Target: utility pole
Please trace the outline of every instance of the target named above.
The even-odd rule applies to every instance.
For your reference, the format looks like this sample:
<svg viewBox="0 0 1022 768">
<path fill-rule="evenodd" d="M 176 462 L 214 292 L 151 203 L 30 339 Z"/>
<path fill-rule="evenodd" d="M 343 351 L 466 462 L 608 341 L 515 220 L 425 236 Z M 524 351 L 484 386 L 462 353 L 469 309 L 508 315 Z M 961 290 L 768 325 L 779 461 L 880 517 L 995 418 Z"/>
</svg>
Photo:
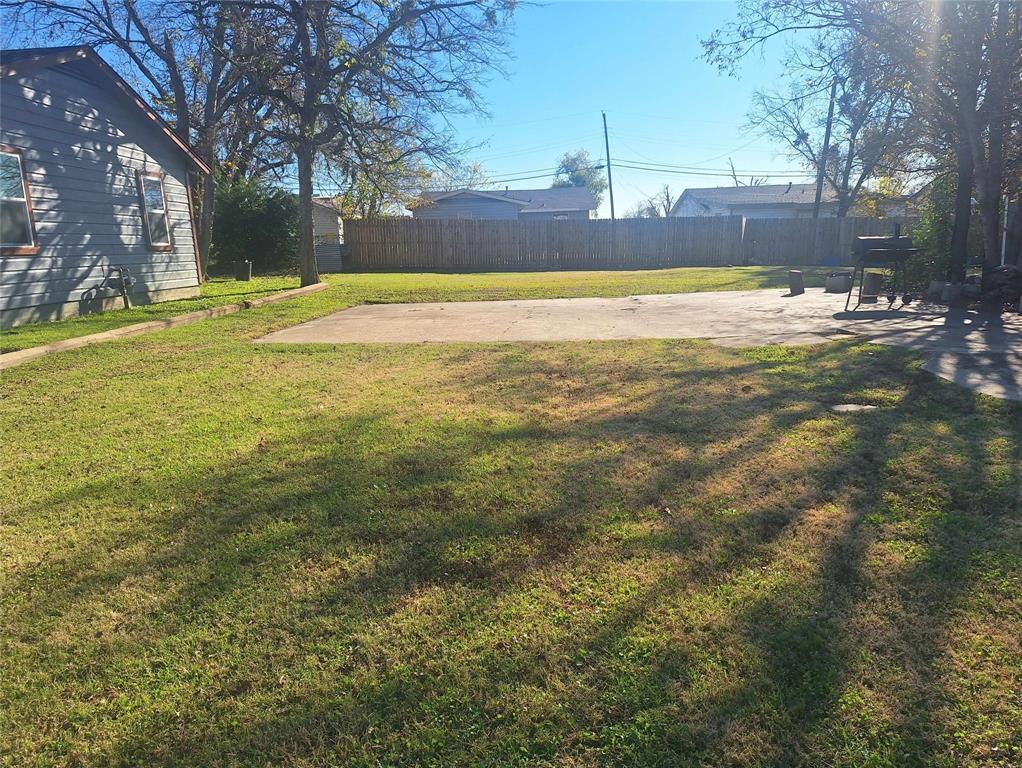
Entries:
<svg viewBox="0 0 1022 768">
<path fill-rule="evenodd" d="M 606 157 L 606 167 L 608 179 L 611 219 L 612 223 L 615 219 L 614 198 L 612 176 L 608 134 L 606 114 L 602 112 L 605 141 Z"/>
<path fill-rule="evenodd" d="M 819 217 L 824 179 L 825 166 L 827 159 L 831 134 L 833 117 L 838 79 L 834 78 L 831 85 L 829 105 L 822 151 L 818 163 L 818 168 L 815 198 L 813 214 L 813 219 L 818 219 Z"/>
</svg>

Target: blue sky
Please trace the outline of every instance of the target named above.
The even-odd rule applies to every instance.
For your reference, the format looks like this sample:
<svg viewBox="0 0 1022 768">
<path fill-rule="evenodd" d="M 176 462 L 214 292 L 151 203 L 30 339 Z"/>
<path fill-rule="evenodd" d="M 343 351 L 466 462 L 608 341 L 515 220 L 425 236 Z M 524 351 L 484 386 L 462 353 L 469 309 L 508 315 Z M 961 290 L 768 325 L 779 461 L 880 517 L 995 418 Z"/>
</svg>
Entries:
<svg viewBox="0 0 1022 768">
<path fill-rule="evenodd" d="M 553 168 L 563 152 L 586 148 L 595 159 L 605 157 L 600 110 L 607 110 L 612 158 L 698 167 L 711 174 L 727 168 L 729 156 L 737 169 L 756 171 L 759 177 L 802 171 L 776 144 L 748 130 L 746 116 L 754 90 L 776 87 L 782 73 L 776 59 L 783 50 L 775 48 L 766 60 L 757 57 L 742 68 L 739 78 L 724 76 L 700 59 L 700 40 L 734 15 L 735 7 L 731 2 L 593 2 L 559 0 L 540 7 L 523 7 L 517 14 L 508 79 L 494 78 L 483 91 L 491 117 L 460 116 L 450 120 L 460 141 L 485 145 L 466 154 L 466 160 L 481 162 L 491 178 L 509 179 Z M 676 191 L 689 187 L 730 185 L 728 177 L 652 172 L 614 168 L 615 204 L 619 216 L 666 182 Z M 549 186 L 549 177 L 509 182 L 507 186 L 524 188 Z M 792 180 L 791 176 L 778 175 L 769 180 L 778 183 Z M 609 216 L 609 203 L 605 200 L 598 215 Z"/>
<path fill-rule="evenodd" d="M 737 77 L 726 77 L 701 59 L 700 39 L 735 16 L 735 3 L 717 0 L 546 0 L 546 4 L 520 7 L 509 42 L 508 78 L 495 77 L 481 90 L 490 115 L 486 118 L 459 115 L 448 118 L 457 141 L 479 147 L 466 153 L 465 162 L 480 162 L 490 177 L 515 188 L 549 187 L 553 168 L 563 153 L 585 148 L 596 161 L 605 158 L 600 110 L 607 110 L 612 157 L 637 164 L 663 164 L 704 169 L 675 172 L 632 170 L 614 165 L 615 206 L 620 216 L 667 182 L 676 194 L 686 187 L 731 185 L 726 173 L 729 156 L 746 179 L 750 171 L 775 183 L 812 180 L 778 145 L 748 129 L 747 114 L 754 90 L 782 87 L 781 42 L 745 64 Z M 609 217 L 609 202 L 605 199 L 598 215 Z M 103 51 L 116 64 L 124 64 L 109 51 Z M 548 176 L 511 181 L 547 172 Z"/>
</svg>

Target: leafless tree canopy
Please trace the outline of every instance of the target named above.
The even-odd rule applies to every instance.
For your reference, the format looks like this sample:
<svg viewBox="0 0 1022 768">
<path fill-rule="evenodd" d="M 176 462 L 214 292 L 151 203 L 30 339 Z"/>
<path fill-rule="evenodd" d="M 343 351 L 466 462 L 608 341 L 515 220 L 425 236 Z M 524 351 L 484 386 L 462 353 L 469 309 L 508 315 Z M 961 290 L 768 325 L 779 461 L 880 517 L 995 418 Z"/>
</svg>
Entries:
<svg viewBox="0 0 1022 768">
<path fill-rule="evenodd" d="M 504 62 L 504 33 L 515 8 L 515 0 L 347 0 L 0 0 L 9 27 L 22 30 L 15 44 L 89 44 L 117 57 L 137 73 L 136 81 L 156 108 L 163 111 L 217 173 L 203 182 L 200 210 L 200 250 L 205 257 L 210 244 L 216 180 L 276 173 L 298 179 L 303 215 L 302 281 L 318 281 L 312 254 L 311 233 L 312 177 L 316 172 L 365 196 L 372 187 L 381 192 L 398 175 L 414 173 L 424 160 L 439 166 L 454 164 L 459 150 L 446 121 L 452 113 L 483 109 L 477 86 Z"/>
<path fill-rule="evenodd" d="M 790 46 L 785 61 L 794 78 L 787 93 L 760 95 L 752 119 L 772 135 L 785 141 L 793 152 L 812 167 L 822 169 L 841 194 L 845 210 L 868 179 L 880 175 L 947 168 L 956 174 L 958 184 L 953 251 L 962 249 L 973 193 L 977 199 L 987 268 L 999 263 L 1001 202 L 1004 195 L 1018 197 L 1022 159 L 1022 4 L 1000 0 L 985 2 L 929 0 L 741 0 L 736 19 L 703 41 L 706 59 L 733 74 L 749 58 L 784 40 Z M 819 97 L 836 77 L 840 85 L 840 99 L 836 107 L 837 141 L 824 157 L 819 137 L 822 106 Z"/>
<path fill-rule="evenodd" d="M 679 196 L 673 192 L 669 185 L 665 184 L 653 194 L 638 203 L 634 209 L 627 214 L 627 218 L 668 218 Z"/>
<path fill-rule="evenodd" d="M 314 173 L 318 163 L 328 162 L 337 174 L 365 183 L 407 163 L 410 157 L 422 157 L 441 163 L 451 159 L 456 148 L 442 120 L 443 114 L 483 108 L 476 87 L 502 62 L 504 31 L 515 7 L 513 0 L 408 0 L 395 4 L 364 0 L 235 0 L 235 5 L 270 44 L 261 59 L 245 69 L 254 92 L 267 99 L 277 111 L 262 124 L 262 132 L 273 144 L 284 147 L 295 157 L 303 228 L 299 257 L 303 284 L 319 281 L 313 253 L 311 211 Z M 217 6 L 197 1 L 196 6 Z"/>
</svg>

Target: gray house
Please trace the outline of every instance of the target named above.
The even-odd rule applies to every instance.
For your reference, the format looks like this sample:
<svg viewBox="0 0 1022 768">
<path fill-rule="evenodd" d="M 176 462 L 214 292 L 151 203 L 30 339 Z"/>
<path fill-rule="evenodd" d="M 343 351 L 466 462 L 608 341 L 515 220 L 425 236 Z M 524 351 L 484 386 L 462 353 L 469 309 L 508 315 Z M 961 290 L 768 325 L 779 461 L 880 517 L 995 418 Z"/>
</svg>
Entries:
<svg viewBox="0 0 1022 768">
<path fill-rule="evenodd" d="M 741 215 L 747 218 L 812 218 L 816 188 L 815 183 L 805 184 L 785 184 L 733 187 L 693 188 L 684 190 L 670 212 L 670 217 L 687 217 Z M 832 217 L 837 215 L 837 194 L 831 186 L 825 184 L 821 200 L 821 216 Z"/>
<path fill-rule="evenodd" d="M 144 303 L 197 295 L 199 279 L 190 187 L 191 173 L 209 171 L 188 145 L 89 47 L 66 47 L 0 51 L 0 324 L 7 327 L 34 320 L 59 318 L 119 305 L 123 289 L 134 303 Z"/>
<path fill-rule="evenodd" d="M 411 209 L 416 218 L 441 219 L 445 218 L 503 220 L 538 220 L 543 219 L 566 220 L 589 219 L 596 206 L 594 198 L 586 187 L 558 187 L 546 189 L 489 191 L 464 189 L 443 192 L 427 192 L 422 195 L 422 202 Z"/>
</svg>

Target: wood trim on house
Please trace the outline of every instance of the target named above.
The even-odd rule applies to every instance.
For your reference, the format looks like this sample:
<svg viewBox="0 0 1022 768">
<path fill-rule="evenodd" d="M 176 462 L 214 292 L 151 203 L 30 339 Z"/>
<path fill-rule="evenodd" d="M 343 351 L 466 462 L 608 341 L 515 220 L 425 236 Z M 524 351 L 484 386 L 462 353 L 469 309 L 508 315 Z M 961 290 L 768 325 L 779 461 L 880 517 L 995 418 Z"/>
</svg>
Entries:
<svg viewBox="0 0 1022 768">
<path fill-rule="evenodd" d="M 487 192 L 478 190 L 466 189 L 459 189 L 445 192 L 431 198 L 430 202 L 436 202 L 460 195 L 466 195 L 501 201 L 524 207 L 528 206 L 529 202 L 501 195 L 499 192 Z"/>
<path fill-rule="evenodd" d="M 81 59 L 87 58 L 86 48 L 82 47 L 69 49 L 65 48 L 57 49 L 49 53 L 42 53 L 37 56 L 7 64 L 0 67 L 0 77 L 24 75 L 43 69 Z"/>
<path fill-rule="evenodd" d="M 186 172 L 186 180 L 185 187 L 187 198 L 190 222 L 190 229 L 195 259 L 197 279 L 200 284 L 204 282 L 201 258 L 199 251 L 193 195 L 192 174 Z"/>
<path fill-rule="evenodd" d="M 211 174 L 212 170 L 194 151 L 191 147 L 161 116 L 157 114 L 127 82 L 88 45 L 74 48 L 62 48 L 49 52 L 41 51 L 39 55 L 6 64 L 0 67 L 0 78 L 29 74 L 40 69 L 57 66 L 79 60 L 87 60 L 94 65 L 116 85 L 118 89 L 142 111 L 195 165 L 203 174 Z"/>
<path fill-rule="evenodd" d="M 112 79 L 119 89 L 143 111 L 161 130 L 197 167 L 200 171 L 208 175 L 212 173 L 212 169 L 200 158 L 196 154 L 189 144 L 179 136 L 175 130 L 147 104 L 137 92 L 91 48 L 86 48 L 87 53 L 86 57 L 92 61 Z"/>
<path fill-rule="evenodd" d="M 0 256 L 28 256 L 37 255 L 40 249 L 36 230 L 34 213 L 32 203 L 31 192 L 29 187 L 23 151 L 19 148 L 0 143 L 0 152 L 16 155 L 19 159 L 19 165 L 24 196 L 28 218 L 28 223 L 32 244 L 21 246 L 0 246 Z"/>
</svg>

